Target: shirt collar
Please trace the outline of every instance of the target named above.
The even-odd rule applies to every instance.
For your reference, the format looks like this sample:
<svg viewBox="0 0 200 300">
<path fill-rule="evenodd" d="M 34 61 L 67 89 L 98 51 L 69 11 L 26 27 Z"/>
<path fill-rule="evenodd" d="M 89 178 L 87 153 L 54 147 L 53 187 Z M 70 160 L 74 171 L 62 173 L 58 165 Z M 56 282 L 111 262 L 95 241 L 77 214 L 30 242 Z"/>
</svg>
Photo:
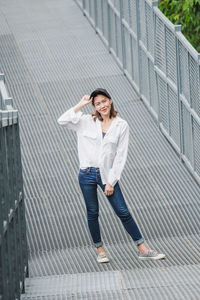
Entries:
<svg viewBox="0 0 200 300">
<path fill-rule="evenodd" d="M 108 131 L 108 135 L 113 129 L 114 128 L 116 127 L 114 126 L 118 126 L 120 122 L 120 119 L 117 115 L 113 120 Z M 98 126 L 98 130 L 101 136 L 102 134 L 101 122 L 97 117 L 96 121 Z"/>
</svg>

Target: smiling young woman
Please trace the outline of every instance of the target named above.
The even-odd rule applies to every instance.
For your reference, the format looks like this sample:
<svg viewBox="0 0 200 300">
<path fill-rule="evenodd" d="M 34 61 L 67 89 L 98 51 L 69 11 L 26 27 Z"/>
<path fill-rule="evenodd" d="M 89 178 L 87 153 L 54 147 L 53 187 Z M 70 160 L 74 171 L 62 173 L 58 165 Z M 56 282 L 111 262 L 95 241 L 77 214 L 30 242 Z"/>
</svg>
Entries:
<svg viewBox="0 0 200 300">
<path fill-rule="evenodd" d="M 146 245 L 138 227 L 127 207 L 120 187 L 119 182 L 127 157 L 129 141 L 129 126 L 127 121 L 118 116 L 118 111 L 114 110 L 114 105 L 110 94 L 104 89 L 98 88 L 89 95 L 85 95 L 77 105 L 67 110 L 58 120 L 59 124 L 76 131 L 78 140 L 79 170 L 78 179 L 85 203 L 87 211 L 87 218 L 89 230 L 95 247 L 97 248 L 97 261 L 100 263 L 109 262 L 109 258 L 103 246 L 98 219 L 99 215 L 99 208 L 97 190 L 97 186 L 100 186 L 110 203 L 116 214 L 120 219 L 125 229 L 132 238 L 138 249 L 138 257 L 143 260 L 150 259 L 156 260 L 164 258 L 165 254 L 160 254 L 154 250 L 149 249 Z M 80 109 L 92 102 L 95 112 L 91 114 L 83 114 Z"/>
<path fill-rule="evenodd" d="M 109 114 L 109 118 L 112 119 L 117 116 L 118 111 L 114 109 L 114 106 L 111 98 L 109 98 L 110 96 L 106 90 L 102 89 L 98 89 L 93 92 L 92 93 L 90 97 L 92 97 L 92 103 L 95 108 L 95 112 L 91 114 L 94 116 L 94 120 L 95 122 L 97 117 L 100 121 L 105 121 L 106 117 L 106 115 L 108 116 Z M 105 93 L 103 94 L 97 94 L 100 92 Z M 95 98 L 95 103 L 94 101 Z M 104 110 L 105 109 L 107 110 Z"/>
</svg>

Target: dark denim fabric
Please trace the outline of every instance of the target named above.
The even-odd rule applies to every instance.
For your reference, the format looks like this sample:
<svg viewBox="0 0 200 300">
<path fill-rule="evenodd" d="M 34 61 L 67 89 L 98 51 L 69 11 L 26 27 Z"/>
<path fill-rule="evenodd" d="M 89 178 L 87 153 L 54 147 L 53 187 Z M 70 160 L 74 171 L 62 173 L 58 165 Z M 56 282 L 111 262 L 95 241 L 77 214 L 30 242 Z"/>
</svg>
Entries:
<svg viewBox="0 0 200 300">
<path fill-rule="evenodd" d="M 87 219 L 89 228 L 93 241 L 95 248 L 103 245 L 101 238 L 100 229 L 98 220 L 99 212 L 99 208 L 97 192 L 97 183 L 102 189 L 104 193 L 105 189 L 105 184 L 103 184 L 101 179 L 100 172 L 99 168 L 91 167 L 79 170 L 78 178 L 80 186 L 85 202 L 87 210 Z M 106 196 L 118 217 L 119 217 L 125 229 L 129 233 L 133 240 L 136 245 L 138 245 L 144 242 L 144 240 L 140 232 L 138 227 L 128 209 L 126 204 L 118 182 L 114 185 L 114 191 L 112 195 Z"/>
</svg>

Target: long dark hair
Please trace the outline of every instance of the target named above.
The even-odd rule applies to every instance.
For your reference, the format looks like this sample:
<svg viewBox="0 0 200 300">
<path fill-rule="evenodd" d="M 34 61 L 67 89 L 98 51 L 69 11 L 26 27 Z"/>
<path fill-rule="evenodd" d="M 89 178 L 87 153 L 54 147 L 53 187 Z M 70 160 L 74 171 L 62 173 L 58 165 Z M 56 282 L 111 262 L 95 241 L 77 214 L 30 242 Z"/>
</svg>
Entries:
<svg viewBox="0 0 200 300">
<path fill-rule="evenodd" d="M 111 117 L 116 117 L 118 113 L 118 111 L 114 109 L 114 107 L 113 102 L 111 103 L 110 116 L 108 117 L 113 118 Z M 94 110 L 96 111 L 90 115 L 94 116 L 94 120 L 95 122 L 97 118 L 101 121 L 103 121 L 103 119 L 101 115 L 98 111 Z M 94 107 L 94 99 L 93 97 L 92 104 Z"/>
</svg>

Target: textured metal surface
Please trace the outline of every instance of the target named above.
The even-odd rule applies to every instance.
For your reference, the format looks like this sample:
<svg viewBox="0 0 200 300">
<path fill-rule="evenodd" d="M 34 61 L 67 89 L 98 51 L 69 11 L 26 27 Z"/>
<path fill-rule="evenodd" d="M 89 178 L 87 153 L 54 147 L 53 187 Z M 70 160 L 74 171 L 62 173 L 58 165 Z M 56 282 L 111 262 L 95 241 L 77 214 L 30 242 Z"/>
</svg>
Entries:
<svg viewBox="0 0 200 300">
<path fill-rule="evenodd" d="M 1 40 L 0 46 L 4 54 L 0 56 L 0 64 L 6 76 L 8 89 L 20 114 L 20 128 L 22 144 L 22 155 L 29 255 L 29 266 L 30 278 L 26 280 L 26 294 L 20 298 L 24 300 L 107 299 L 198 299 L 200 290 L 198 280 L 200 271 L 199 234 L 200 223 L 199 216 L 200 212 L 199 199 L 200 188 L 184 166 L 161 132 L 126 78 L 80 11 L 78 7 L 73 1 L 59 0 L 18 0 L 18 6 L 14 6 L 11 0 L 1 0 L 1 21 L 5 30 L 0 36 Z M 58 126 L 57 119 L 63 112 L 80 101 L 81 96 L 100 86 L 107 88 L 113 97 L 115 108 L 119 110 L 120 116 L 127 120 L 130 126 L 130 143 L 127 163 L 120 184 L 128 205 L 150 247 L 166 253 L 167 259 L 161 262 L 140 262 L 137 257 L 136 248 L 116 217 L 103 193 L 99 189 L 100 219 L 103 240 L 111 259 L 109 264 L 99 265 L 96 261 L 96 254 L 91 242 L 87 227 L 85 207 L 77 179 L 78 167 L 78 158 L 76 150 L 76 137 L 73 132 Z M 82 109 L 85 113 L 92 112 L 92 106 Z M 134 2 L 131 1 L 131 14 L 134 14 Z M 195 126 L 195 140 L 198 136 L 198 127 Z M 134 31 L 137 25 L 132 24 Z M 188 148 L 188 140 L 184 141 Z"/>
</svg>

